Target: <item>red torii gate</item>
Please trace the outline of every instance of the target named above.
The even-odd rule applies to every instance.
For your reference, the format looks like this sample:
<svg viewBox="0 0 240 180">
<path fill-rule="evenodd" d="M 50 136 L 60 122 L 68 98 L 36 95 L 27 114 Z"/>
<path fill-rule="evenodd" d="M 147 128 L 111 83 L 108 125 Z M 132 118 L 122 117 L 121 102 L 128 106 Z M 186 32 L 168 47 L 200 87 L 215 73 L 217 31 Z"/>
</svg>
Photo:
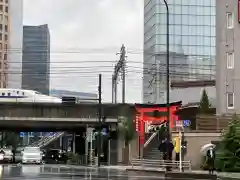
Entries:
<svg viewBox="0 0 240 180">
<path fill-rule="evenodd" d="M 136 127 L 136 131 L 139 132 L 140 142 L 142 144 L 144 144 L 145 138 L 145 122 L 154 121 L 167 121 L 167 116 L 158 117 L 156 118 L 149 115 L 146 113 L 152 113 L 155 111 L 163 112 L 167 112 L 167 109 L 166 104 L 135 104 L 136 112 L 137 110 L 136 117 L 136 121 L 135 119 Z M 175 123 L 175 121 L 179 120 L 179 118 L 175 113 L 182 104 L 182 101 L 180 101 L 176 102 L 170 103 L 170 123 L 169 121 L 170 128 L 173 128 Z"/>
</svg>

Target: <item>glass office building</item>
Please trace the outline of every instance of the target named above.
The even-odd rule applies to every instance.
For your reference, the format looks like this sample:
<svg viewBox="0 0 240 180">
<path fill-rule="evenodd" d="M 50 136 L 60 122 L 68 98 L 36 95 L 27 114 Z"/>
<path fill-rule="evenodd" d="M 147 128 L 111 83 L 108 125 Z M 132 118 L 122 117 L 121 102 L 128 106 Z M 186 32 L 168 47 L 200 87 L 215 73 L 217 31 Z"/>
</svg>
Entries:
<svg viewBox="0 0 240 180">
<path fill-rule="evenodd" d="M 216 0 L 167 0 L 169 7 L 169 18 L 170 58 L 170 77 L 171 81 L 188 80 L 207 80 L 215 78 L 215 16 L 216 12 L 215 8 L 216 4 Z M 143 101 L 146 103 L 150 102 L 153 103 L 164 103 L 166 95 L 165 91 L 166 87 L 166 38 L 167 34 L 166 9 L 163 0 L 145 0 L 144 5 L 144 67 L 143 90 Z"/>
</svg>

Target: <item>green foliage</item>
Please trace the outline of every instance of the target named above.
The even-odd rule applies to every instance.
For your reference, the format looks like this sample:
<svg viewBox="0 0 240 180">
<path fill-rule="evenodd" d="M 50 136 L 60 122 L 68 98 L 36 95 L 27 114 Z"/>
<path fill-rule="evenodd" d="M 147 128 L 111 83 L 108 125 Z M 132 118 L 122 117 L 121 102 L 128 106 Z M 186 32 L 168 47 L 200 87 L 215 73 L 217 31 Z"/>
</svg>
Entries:
<svg viewBox="0 0 240 180">
<path fill-rule="evenodd" d="M 199 107 L 200 111 L 200 113 L 204 114 L 208 114 L 209 112 L 209 108 L 210 110 L 211 105 L 209 101 L 209 100 L 206 90 L 204 89 L 202 93 L 202 97 L 201 98 Z"/>
<path fill-rule="evenodd" d="M 216 160 L 215 165 L 216 163 L 216 169 L 227 172 L 236 172 L 240 171 L 240 119 L 235 115 L 234 115 L 232 120 L 229 124 L 228 128 L 222 135 L 222 139 L 220 143 L 219 148 L 217 148 L 216 155 Z"/>
<path fill-rule="evenodd" d="M 4 132 L 3 138 L 2 141 L 3 141 L 2 144 L 7 147 L 13 147 L 11 148 L 16 149 L 19 145 L 21 141 L 20 136 L 19 138 L 19 133 L 13 132 Z"/>
<path fill-rule="evenodd" d="M 67 163 L 68 164 L 76 165 L 81 164 L 81 163 L 83 159 L 83 157 L 77 154 L 71 153 L 73 152 L 68 152 L 67 155 L 67 160 L 68 158 Z"/>
<path fill-rule="evenodd" d="M 124 117 L 121 119 L 120 126 L 120 133 L 124 134 L 125 145 L 129 145 L 129 144 L 134 138 L 136 134 L 135 126 L 133 120 L 130 118 Z"/>
</svg>

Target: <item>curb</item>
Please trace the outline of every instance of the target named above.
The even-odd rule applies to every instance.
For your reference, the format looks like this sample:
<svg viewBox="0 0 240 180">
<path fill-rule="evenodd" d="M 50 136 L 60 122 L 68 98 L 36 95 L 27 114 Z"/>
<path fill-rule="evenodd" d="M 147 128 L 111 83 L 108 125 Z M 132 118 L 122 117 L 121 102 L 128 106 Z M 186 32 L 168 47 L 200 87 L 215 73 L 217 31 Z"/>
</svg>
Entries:
<svg viewBox="0 0 240 180">
<path fill-rule="evenodd" d="M 172 179 L 187 180 L 197 179 L 200 180 L 217 180 L 218 178 L 216 174 L 213 175 L 209 174 L 198 173 L 188 172 L 167 172 L 163 170 L 145 169 L 141 169 L 127 168 L 129 169 L 125 169 L 130 173 L 139 173 L 143 172 L 144 174 L 151 175 L 160 175 L 168 179 Z"/>
</svg>

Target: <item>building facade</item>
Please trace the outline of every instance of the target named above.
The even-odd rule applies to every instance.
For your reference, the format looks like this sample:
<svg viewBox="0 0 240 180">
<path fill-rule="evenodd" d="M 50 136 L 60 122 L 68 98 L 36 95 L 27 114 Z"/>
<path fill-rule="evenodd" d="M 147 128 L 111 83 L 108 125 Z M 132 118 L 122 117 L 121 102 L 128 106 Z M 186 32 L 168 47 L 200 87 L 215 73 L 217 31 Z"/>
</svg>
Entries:
<svg viewBox="0 0 240 180">
<path fill-rule="evenodd" d="M 34 26 L 24 26 L 23 29 L 23 59 L 22 57 L 23 62 L 22 69 L 22 88 L 25 89 L 29 89 L 38 91 L 44 94 L 49 94 L 50 78 L 50 35 L 48 25 L 44 24 L 46 25 Z"/>
<path fill-rule="evenodd" d="M 0 3 L 0 88 L 21 88 L 22 72 L 22 49 L 23 27 L 23 0 L 1 0 Z"/>
<path fill-rule="evenodd" d="M 170 49 L 170 77 L 171 81 L 186 80 L 199 80 L 215 78 L 215 32 L 216 0 L 168 0 L 169 10 L 169 27 Z M 166 21 L 166 8 L 162 0 L 144 0 L 144 56 L 143 99 L 144 103 L 166 103 L 166 40 L 167 34 L 166 30 L 167 26 Z M 157 78 L 156 74 L 162 77 Z M 155 68 L 159 65 L 160 69 Z M 162 57 L 158 57 L 160 53 Z"/>
<path fill-rule="evenodd" d="M 216 41 L 217 45 L 216 47 L 217 57 L 216 55 L 217 61 L 217 74 L 216 78 L 217 96 L 217 114 L 223 114 L 240 113 L 240 102 L 237 100 L 240 96 L 240 73 L 237 67 L 239 67 L 240 63 L 237 58 L 240 58 L 240 53 L 239 49 L 240 45 L 240 0 L 218 0 L 216 8 Z"/>
</svg>

